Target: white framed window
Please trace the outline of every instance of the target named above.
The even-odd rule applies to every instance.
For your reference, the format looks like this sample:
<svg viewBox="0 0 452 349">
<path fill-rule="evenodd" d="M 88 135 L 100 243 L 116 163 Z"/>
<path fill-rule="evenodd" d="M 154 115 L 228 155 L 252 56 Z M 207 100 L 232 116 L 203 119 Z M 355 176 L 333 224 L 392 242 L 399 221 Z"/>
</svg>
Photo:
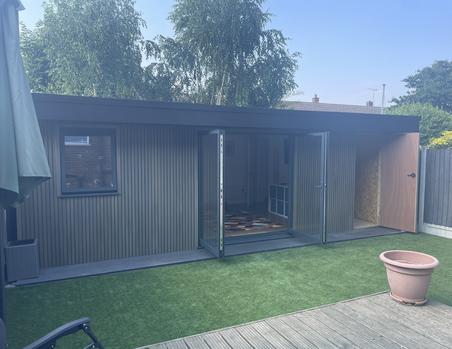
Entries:
<svg viewBox="0 0 452 349">
<path fill-rule="evenodd" d="M 289 203 L 288 186 L 284 185 L 270 184 L 269 187 L 268 211 L 273 214 L 286 218 L 288 218 L 289 210 Z"/>
<path fill-rule="evenodd" d="M 85 136 L 79 135 L 81 136 L 75 135 L 69 135 L 64 137 L 64 145 L 67 146 L 89 146 L 90 144 L 90 136 Z"/>
</svg>

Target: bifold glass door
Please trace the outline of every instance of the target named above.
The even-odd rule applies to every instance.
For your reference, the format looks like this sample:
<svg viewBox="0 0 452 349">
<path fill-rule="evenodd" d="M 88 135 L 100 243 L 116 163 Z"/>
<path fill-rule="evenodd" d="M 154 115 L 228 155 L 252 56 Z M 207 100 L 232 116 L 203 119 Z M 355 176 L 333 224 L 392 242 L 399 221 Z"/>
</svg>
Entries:
<svg viewBox="0 0 452 349">
<path fill-rule="evenodd" d="M 328 132 L 322 132 L 295 136 L 293 140 L 293 153 L 291 212 L 292 213 L 290 222 L 293 231 L 303 242 L 310 243 L 326 242 L 326 234 L 325 230 L 326 222 L 326 170 L 327 152 Z"/>
<path fill-rule="evenodd" d="M 224 131 L 220 130 L 215 130 L 201 134 L 199 142 L 199 237 L 200 245 L 205 248 L 217 257 L 222 257 L 224 253 L 223 212 L 224 201 L 223 176 L 223 159 L 224 137 Z"/>
</svg>

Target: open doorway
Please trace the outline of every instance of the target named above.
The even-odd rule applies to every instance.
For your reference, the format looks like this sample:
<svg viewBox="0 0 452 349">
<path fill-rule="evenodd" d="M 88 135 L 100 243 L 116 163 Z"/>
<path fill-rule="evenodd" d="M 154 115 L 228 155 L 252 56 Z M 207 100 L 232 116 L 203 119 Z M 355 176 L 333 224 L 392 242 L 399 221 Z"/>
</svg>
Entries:
<svg viewBox="0 0 452 349">
<path fill-rule="evenodd" d="M 228 244 L 228 255 L 264 250 L 393 234 L 402 231 L 415 231 L 416 209 L 416 174 L 418 150 L 418 134 L 384 135 L 363 134 L 347 135 L 324 132 L 284 135 L 280 134 L 242 132 L 225 132 L 221 130 L 213 130 L 200 136 L 199 210 L 200 228 L 199 235 L 200 245 L 209 249 L 217 256 L 224 256 L 224 246 Z"/>
<path fill-rule="evenodd" d="M 416 176 L 418 149 L 416 135 L 410 134 L 380 135 L 374 134 L 359 134 L 352 137 L 332 136 L 328 169 L 329 174 L 328 181 L 327 242 L 386 235 L 406 231 L 415 231 L 416 211 Z"/>
<path fill-rule="evenodd" d="M 225 238 L 229 238 L 277 233 L 288 229 L 289 219 L 289 164 L 290 160 L 289 137 L 284 135 L 228 133 L 225 143 L 224 154 L 224 191 L 225 195 L 224 232 Z"/>
<path fill-rule="evenodd" d="M 381 171 L 380 156 L 381 148 L 384 142 L 381 138 L 371 134 L 356 134 L 352 136 L 343 134 L 334 134 L 331 138 L 328 162 L 328 184 L 327 235 L 328 242 L 382 235 L 392 232 L 380 227 L 380 201 Z"/>
</svg>

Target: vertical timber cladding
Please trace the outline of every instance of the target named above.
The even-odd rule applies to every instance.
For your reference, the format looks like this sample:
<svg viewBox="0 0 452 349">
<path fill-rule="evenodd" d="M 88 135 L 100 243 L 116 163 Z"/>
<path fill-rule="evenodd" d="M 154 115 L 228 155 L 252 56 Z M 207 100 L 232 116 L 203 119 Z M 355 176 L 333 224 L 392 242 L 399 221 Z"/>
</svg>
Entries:
<svg viewBox="0 0 452 349">
<path fill-rule="evenodd" d="M 327 195 L 326 232 L 336 232 L 353 230 L 355 195 L 355 182 L 356 160 L 356 146 L 354 141 L 350 135 L 331 133 L 329 139 L 329 143 L 327 159 Z"/>
<path fill-rule="evenodd" d="M 74 264 L 176 251 L 195 249 L 198 245 L 198 205 L 197 201 L 198 185 L 197 179 L 198 163 L 197 131 L 189 128 L 156 127 L 141 125 L 104 126 L 117 129 L 117 145 L 118 193 L 114 195 L 103 195 L 72 197 L 61 196 L 60 186 L 59 149 L 59 127 L 54 123 L 47 122 L 40 124 L 53 178 L 39 186 L 31 196 L 18 211 L 18 239 L 38 237 L 41 267 L 47 267 Z"/>
<path fill-rule="evenodd" d="M 321 180 L 321 138 L 313 136 L 297 136 L 294 140 L 294 154 L 293 175 L 292 186 L 293 184 L 292 215 L 292 226 L 295 231 L 305 233 L 315 233 L 320 235 L 321 232 L 322 192 L 319 187 Z"/>
<path fill-rule="evenodd" d="M 333 232 L 348 231 L 353 229 L 355 188 L 356 147 L 353 139 L 346 135 L 331 133 L 329 139 L 329 144 L 327 152 L 327 167 L 326 232 Z M 296 231 L 305 232 L 321 232 L 321 218 L 322 192 L 316 187 L 320 184 L 321 170 L 321 156 L 320 137 L 295 137 L 295 147 L 293 193 L 293 227 Z"/>
</svg>

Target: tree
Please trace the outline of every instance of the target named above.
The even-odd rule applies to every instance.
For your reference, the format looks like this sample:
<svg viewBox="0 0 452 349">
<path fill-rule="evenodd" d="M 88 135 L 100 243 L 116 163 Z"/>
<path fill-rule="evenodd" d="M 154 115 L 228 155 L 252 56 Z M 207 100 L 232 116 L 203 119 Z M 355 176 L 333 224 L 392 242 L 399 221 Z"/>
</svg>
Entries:
<svg viewBox="0 0 452 349">
<path fill-rule="evenodd" d="M 401 115 L 412 115 L 420 117 L 420 141 L 422 145 L 427 145 L 433 137 L 434 138 L 438 137 L 446 130 L 452 130 L 452 114 L 442 110 L 429 104 L 413 103 L 415 104 L 406 104 L 389 108 L 388 114 Z"/>
<path fill-rule="evenodd" d="M 452 148 L 452 131 L 444 131 L 440 137 L 434 138 L 430 141 L 429 148 L 437 149 Z"/>
<path fill-rule="evenodd" d="M 265 29 L 270 20 L 270 14 L 262 9 L 263 0 L 178 0 L 169 18 L 174 25 L 175 37 L 171 38 L 160 36 L 153 41 L 148 41 L 146 46 L 148 57 L 156 60 L 148 70 L 149 77 L 164 83 L 161 88 L 171 89 L 172 99 L 202 103 L 222 105 L 236 105 L 271 106 L 280 101 L 282 97 L 297 86 L 294 80 L 294 74 L 297 68 L 298 53 L 291 54 L 287 49 L 287 40 L 279 30 Z"/>
<path fill-rule="evenodd" d="M 132 97 L 139 98 L 143 93 L 143 72 L 141 66 L 143 43 L 141 29 L 145 24 L 140 15 L 134 8 L 134 0 L 49 0 L 44 3 L 44 16 L 33 32 L 23 26 L 22 35 L 22 47 L 26 70 L 30 80 L 33 91 L 66 94 L 117 97 Z"/>
<path fill-rule="evenodd" d="M 436 61 L 431 67 L 427 67 L 420 70 L 415 74 L 403 80 L 405 82 L 408 89 L 408 94 L 393 100 L 397 105 L 413 103 L 427 103 L 451 113 L 452 111 L 452 61 L 442 60 L 444 61 Z"/>
<path fill-rule="evenodd" d="M 47 56 L 45 48 L 45 43 L 38 30 L 34 31 L 29 30 L 23 24 L 21 27 L 21 35 L 22 53 L 24 62 L 24 66 L 31 88 L 35 92 L 48 92 L 49 88 L 49 76 L 50 62 Z"/>
</svg>

